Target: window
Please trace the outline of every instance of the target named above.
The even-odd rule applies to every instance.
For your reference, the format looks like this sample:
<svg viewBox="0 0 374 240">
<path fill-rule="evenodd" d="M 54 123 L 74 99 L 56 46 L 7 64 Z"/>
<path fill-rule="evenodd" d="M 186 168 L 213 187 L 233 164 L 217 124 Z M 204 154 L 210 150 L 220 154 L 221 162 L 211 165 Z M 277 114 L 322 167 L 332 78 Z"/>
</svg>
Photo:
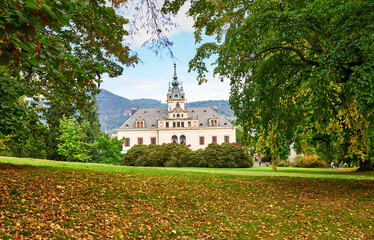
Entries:
<svg viewBox="0 0 374 240">
<path fill-rule="evenodd" d="M 151 144 L 155 145 L 156 143 L 156 138 L 155 137 L 151 137 Z"/>
<path fill-rule="evenodd" d="M 175 128 L 176 127 L 176 123 L 174 121 L 173 123 L 173 127 Z"/>
<path fill-rule="evenodd" d="M 177 114 L 177 117 L 180 117 L 180 114 Z"/>
<path fill-rule="evenodd" d="M 175 117 L 175 114 L 173 114 L 173 117 Z"/>
<path fill-rule="evenodd" d="M 213 143 L 217 143 L 217 136 L 212 136 L 212 141 Z"/>
<path fill-rule="evenodd" d="M 125 147 L 129 147 L 130 145 L 130 138 L 125 138 L 125 144 L 124 142 Z"/>
<path fill-rule="evenodd" d="M 172 138 L 172 143 L 178 143 L 178 137 L 175 135 L 173 135 Z"/>
<path fill-rule="evenodd" d="M 191 122 L 188 122 L 188 127 L 191 127 Z"/>
<path fill-rule="evenodd" d="M 169 122 L 166 122 L 166 128 L 169 128 Z"/>
<path fill-rule="evenodd" d="M 139 145 L 143 145 L 143 138 L 138 138 L 138 143 Z"/>
<path fill-rule="evenodd" d="M 184 127 L 184 122 L 181 122 L 181 127 Z"/>
<path fill-rule="evenodd" d="M 139 118 L 136 122 L 136 128 L 145 128 L 145 123 L 143 119 L 141 118 Z"/>
<path fill-rule="evenodd" d="M 219 120 L 214 119 L 210 119 L 209 122 L 209 126 L 219 126 L 218 121 Z"/>
<path fill-rule="evenodd" d="M 183 117 L 183 114 L 181 114 L 181 117 Z"/>
<path fill-rule="evenodd" d="M 229 143 L 230 142 L 229 137 L 230 136 L 224 136 L 224 141 L 225 143 Z"/>
<path fill-rule="evenodd" d="M 205 144 L 204 137 L 200 137 L 200 145 L 204 145 Z"/>
<path fill-rule="evenodd" d="M 181 135 L 180 138 L 180 144 L 186 145 L 186 139 L 185 135 Z"/>
<path fill-rule="evenodd" d="M 177 127 L 180 127 L 180 122 L 177 122 Z"/>
</svg>

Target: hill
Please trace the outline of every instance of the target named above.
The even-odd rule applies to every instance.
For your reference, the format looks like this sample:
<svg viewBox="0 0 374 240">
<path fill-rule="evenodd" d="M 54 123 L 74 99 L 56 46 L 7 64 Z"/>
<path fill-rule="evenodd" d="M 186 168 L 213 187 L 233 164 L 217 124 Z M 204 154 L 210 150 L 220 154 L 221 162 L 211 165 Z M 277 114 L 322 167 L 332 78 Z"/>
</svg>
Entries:
<svg viewBox="0 0 374 240">
<path fill-rule="evenodd" d="M 131 108 L 154 108 L 160 106 L 160 101 L 152 99 L 139 99 L 131 100 L 114 94 L 107 90 L 103 89 L 96 97 L 97 103 L 99 110 L 99 119 L 102 126 L 103 132 L 106 126 L 106 133 L 114 133 L 116 129 L 120 127 L 131 115 Z M 229 102 L 226 100 L 210 100 L 208 101 L 203 101 L 191 102 L 186 105 L 189 107 L 211 107 L 215 106 L 219 107 L 220 114 L 230 121 L 235 120 L 234 113 L 230 108 Z M 161 106 L 166 108 L 166 104 L 162 103 Z"/>
</svg>

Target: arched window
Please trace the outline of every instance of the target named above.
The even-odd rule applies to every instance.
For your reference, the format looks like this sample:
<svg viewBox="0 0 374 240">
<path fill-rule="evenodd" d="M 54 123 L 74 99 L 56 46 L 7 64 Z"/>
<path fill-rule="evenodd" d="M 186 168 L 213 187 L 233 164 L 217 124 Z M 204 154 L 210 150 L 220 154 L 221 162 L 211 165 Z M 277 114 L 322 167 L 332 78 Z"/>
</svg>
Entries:
<svg viewBox="0 0 374 240">
<path fill-rule="evenodd" d="M 136 121 L 135 127 L 138 128 L 145 128 L 146 126 L 145 127 L 145 122 L 140 116 Z"/>
<path fill-rule="evenodd" d="M 180 138 L 180 144 L 186 145 L 186 139 L 185 135 L 181 135 Z"/>
<path fill-rule="evenodd" d="M 175 135 L 173 135 L 171 141 L 172 139 L 172 143 L 178 143 L 178 137 Z"/>
</svg>

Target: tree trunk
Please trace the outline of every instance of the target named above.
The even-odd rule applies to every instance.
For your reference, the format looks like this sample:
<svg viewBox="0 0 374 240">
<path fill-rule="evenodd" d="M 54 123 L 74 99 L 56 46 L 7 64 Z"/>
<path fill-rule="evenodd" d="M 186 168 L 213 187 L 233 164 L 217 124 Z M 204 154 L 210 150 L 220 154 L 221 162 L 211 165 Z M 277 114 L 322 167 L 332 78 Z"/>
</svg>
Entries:
<svg viewBox="0 0 374 240">
<path fill-rule="evenodd" d="M 370 160 L 365 160 L 367 161 L 360 160 L 360 165 L 357 171 L 372 171 L 373 169 L 373 167 Z"/>
</svg>

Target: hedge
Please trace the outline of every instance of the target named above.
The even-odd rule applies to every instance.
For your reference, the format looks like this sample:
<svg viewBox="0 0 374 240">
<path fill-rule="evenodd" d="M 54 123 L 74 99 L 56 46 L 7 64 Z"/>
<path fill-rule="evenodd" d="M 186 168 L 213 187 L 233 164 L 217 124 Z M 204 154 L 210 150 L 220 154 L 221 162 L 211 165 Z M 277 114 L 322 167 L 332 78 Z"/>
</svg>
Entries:
<svg viewBox="0 0 374 240">
<path fill-rule="evenodd" d="M 204 150 L 200 149 L 196 151 L 193 151 L 184 145 L 169 143 L 170 144 L 154 145 L 136 145 L 133 147 L 124 155 L 122 165 L 133 166 L 177 167 L 198 167 L 221 168 L 247 168 L 253 166 L 253 161 L 248 153 L 242 147 L 231 144 L 225 143 L 221 145 L 214 143 L 209 144 Z"/>
</svg>

